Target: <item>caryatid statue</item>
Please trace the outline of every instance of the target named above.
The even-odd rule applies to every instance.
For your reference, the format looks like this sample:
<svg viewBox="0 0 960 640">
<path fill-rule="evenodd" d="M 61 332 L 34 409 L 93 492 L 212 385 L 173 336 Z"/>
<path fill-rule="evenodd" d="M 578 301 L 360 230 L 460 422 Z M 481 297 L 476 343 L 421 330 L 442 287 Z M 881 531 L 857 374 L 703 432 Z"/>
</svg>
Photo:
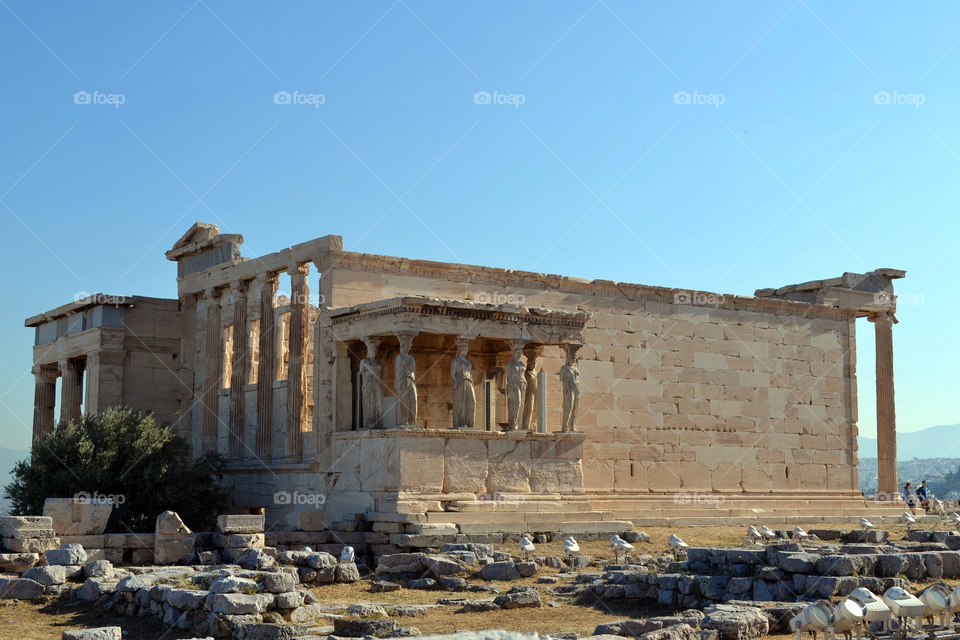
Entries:
<svg viewBox="0 0 960 640">
<path fill-rule="evenodd" d="M 523 408 L 526 390 L 525 367 L 521 360 L 524 345 L 524 341 L 515 340 L 510 342 L 511 360 L 505 364 L 505 371 L 507 386 L 507 398 L 508 430 L 516 430 L 520 428 L 520 423 L 523 417 Z"/>
<path fill-rule="evenodd" d="M 415 333 L 404 332 L 396 334 L 400 344 L 400 353 L 396 356 L 395 367 L 395 381 L 394 390 L 396 398 L 396 421 L 398 426 L 416 425 L 417 416 L 416 364 L 414 357 L 410 355 L 410 351 Z"/>
<path fill-rule="evenodd" d="M 566 432 L 576 431 L 576 424 L 581 393 L 580 373 L 577 366 L 577 353 L 582 345 L 574 344 L 566 344 L 566 362 L 561 368 L 559 373 L 562 386 L 563 401 L 562 406 L 562 418 L 561 431 Z"/>
<path fill-rule="evenodd" d="M 376 429 L 384 427 L 383 416 L 383 403 L 384 387 L 382 377 L 382 364 L 378 357 L 378 350 L 381 340 L 377 338 L 368 338 L 364 340 L 367 351 L 366 357 L 360 363 L 359 369 L 362 379 L 361 399 L 362 403 L 362 427 Z"/>
<path fill-rule="evenodd" d="M 523 410 L 522 428 L 531 431 L 536 430 L 533 421 L 534 415 L 540 410 L 537 404 L 538 383 L 536 367 L 537 360 L 543 351 L 542 347 L 524 349 L 524 354 L 526 357 L 526 368 L 524 373 L 525 383 L 526 383 Z"/>
<path fill-rule="evenodd" d="M 457 348 L 457 354 L 451 364 L 451 369 L 453 396 L 453 429 L 473 429 L 475 425 L 476 407 L 476 400 L 472 372 L 472 364 L 467 355 L 471 339 L 467 338 L 461 338 L 456 340 Z"/>
</svg>

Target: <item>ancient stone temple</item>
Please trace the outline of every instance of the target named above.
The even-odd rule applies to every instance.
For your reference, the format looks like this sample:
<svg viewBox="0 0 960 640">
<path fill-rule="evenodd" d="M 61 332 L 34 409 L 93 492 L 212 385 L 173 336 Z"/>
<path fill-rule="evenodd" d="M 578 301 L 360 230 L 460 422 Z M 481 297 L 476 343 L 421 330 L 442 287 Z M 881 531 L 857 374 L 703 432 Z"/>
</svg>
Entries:
<svg viewBox="0 0 960 640">
<path fill-rule="evenodd" d="M 87 412 L 120 402 L 154 411 L 193 444 L 195 454 L 217 449 L 231 460 L 225 482 L 233 488 L 236 512 L 264 509 L 268 523 L 283 523 L 290 511 L 321 509 L 328 524 L 362 517 L 398 533 L 400 524 L 471 531 L 610 531 L 628 522 L 700 523 L 728 519 L 840 518 L 867 513 L 857 480 L 856 319 L 867 317 L 876 331 L 881 491 L 897 488 L 891 334 L 896 303 L 892 282 L 905 272 L 883 269 L 737 296 L 347 252 L 339 236 L 326 236 L 255 258 L 241 257 L 242 236 L 221 234 L 215 225 L 196 223 L 166 256 L 177 263 L 178 301 L 135 298 L 109 327 L 92 320 L 101 308 L 69 305 L 27 321 L 36 329 L 38 431 L 52 427 L 54 378 L 62 377 L 63 419 L 79 414 L 78 379 L 88 379 Z M 92 359 L 108 336 L 112 357 L 109 375 Z M 164 355 L 164 374 L 148 359 L 155 349 Z"/>
</svg>

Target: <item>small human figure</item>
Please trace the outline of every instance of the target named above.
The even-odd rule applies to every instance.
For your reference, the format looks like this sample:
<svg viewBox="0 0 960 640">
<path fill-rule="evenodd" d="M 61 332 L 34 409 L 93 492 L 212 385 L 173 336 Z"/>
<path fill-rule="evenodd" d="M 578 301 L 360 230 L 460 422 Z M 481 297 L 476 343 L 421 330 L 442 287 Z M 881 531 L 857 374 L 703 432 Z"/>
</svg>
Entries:
<svg viewBox="0 0 960 640">
<path fill-rule="evenodd" d="M 911 490 L 912 482 L 907 482 L 904 486 L 901 495 L 902 498 L 909 508 L 913 515 L 916 515 L 916 511 L 915 509 L 916 503 L 916 499 L 913 494 Z"/>
</svg>

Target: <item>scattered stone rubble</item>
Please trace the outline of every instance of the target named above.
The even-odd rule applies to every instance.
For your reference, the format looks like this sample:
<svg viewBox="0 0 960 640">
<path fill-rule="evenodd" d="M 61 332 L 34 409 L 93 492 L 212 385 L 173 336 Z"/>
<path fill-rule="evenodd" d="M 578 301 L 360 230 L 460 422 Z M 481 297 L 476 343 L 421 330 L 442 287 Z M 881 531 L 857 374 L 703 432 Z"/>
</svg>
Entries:
<svg viewBox="0 0 960 640">
<path fill-rule="evenodd" d="M 879 594 L 894 586 L 909 588 L 908 581 L 960 577 L 960 533 L 913 531 L 904 542 L 890 542 L 886 531 L 813 531 L 818 541 L 793 541 L 791 532 L 779 532 L 776 543 L 735 548 L 691 548 L 681 563 L 670 556 L 632 555 L 621 563 L 590 572 L 591 558 L 584 556 L 562 559 L 550 555 L 520 559 L 482 542 L 449 543 L 425 553 L 399 553 L 380 556 L 372 573 L 361 563 L 339 561 L 333 554 L 308 548 L 279 551 L 264 545 L 262 516 L 223 516 L 215 534 L 192 534 L 171 511 L 158 517 L 158 532 L 183 545 L 179 553 L 200 565 L 116 568 L 110 561 L 90 558 L 82 546 L 73 544 L 39 553 L 0 554 L 0 569 L 20 577 L 0 578 L 0 598 L 30 599 L 45 595 L 86 602 L 127 616 L 148 617 L 199 637 L 231 637 L 242 640 L 281 640 L 317 637 L 397 637 L 419 635 L 419 630 L 400 621 L 427 615 L 436 607 L 455 607 L 455 612 L 468 613 L 560 605 L 544 598 L 549 594 L 571 597 L 587 594 L 606 601 L 633 601 L 642 606 L 660 606 L 681 611 L 675 615 L 617 621 L 597 626 L 594 638 L 639 637 L 648 640 L 749 640 L 787 631 L 789 621 L 808 601 L 846 595 L 860 586 Z M 368 575 L 372 594 L 415 588 L 478 594 L 482 597 L 440 597 L 435 605 L 320 604 L 309 586 L 358 581 Z M 0 519 L 5 531 L 45 531 L 46 521 Z M 77 640 L 112 640 L 115 628 L 64 632 Z M 508 585 L 510 581 L 535 577 L 543 566 L 561 570 L 560 575 L 541 576 L 535 585 Z M 640 543 L 650 537 L 635 531 L 629 538 Z M 504 632 L 504 638 L 537 637 Z"/>
</svg>

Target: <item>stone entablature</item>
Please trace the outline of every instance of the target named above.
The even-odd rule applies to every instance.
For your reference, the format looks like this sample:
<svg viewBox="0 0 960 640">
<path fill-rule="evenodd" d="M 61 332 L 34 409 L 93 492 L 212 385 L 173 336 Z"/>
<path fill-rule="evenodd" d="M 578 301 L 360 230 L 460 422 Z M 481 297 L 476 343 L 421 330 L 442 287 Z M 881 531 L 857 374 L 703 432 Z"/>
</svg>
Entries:
<svg viewBox="0 0 960 640">
<path fill-rule="evenodd" d="M 430 279 L 484 286 L 492 290 L 539 291 L 576 296 L 596 297 L 677 305 L 678 294 L 689 293 L 689 289 L 679 289 L 605 280 L 593 280 L 550 274 L 418 260 L 403 258 L 333 250 L 323 254 L 316 267 L 322 272 L 335 271 L 367 273 Z M 809 317 L 842 319 L 850 316 L 853 308 L 824 306 L 814 302 L 744 296 L 697 291 L 700 299 L 721 300 L 716 304 L 690 299 L 686 306 L 728 309 Z M 550 298 L 555 304 L 527 305 L 561 309 L 577 299 Z M 334 301 L 333 308 L 361 304 L 348 298 L 344 300 Z"/>
<path fill-rule="evenodd" d="M 404 329 L 469 337 L 483 337 L 507 340 L 522 340 L 544 344 L 582 343 L 582 330 L 592 314 L 587 311 L 568 311 L 519 307 L 411 296 L 368 303 L 329 311 L 324 326 L 331 326 L 336 340 L 345 341 L 379 333 L 390 333 Z"/>
</svg>

